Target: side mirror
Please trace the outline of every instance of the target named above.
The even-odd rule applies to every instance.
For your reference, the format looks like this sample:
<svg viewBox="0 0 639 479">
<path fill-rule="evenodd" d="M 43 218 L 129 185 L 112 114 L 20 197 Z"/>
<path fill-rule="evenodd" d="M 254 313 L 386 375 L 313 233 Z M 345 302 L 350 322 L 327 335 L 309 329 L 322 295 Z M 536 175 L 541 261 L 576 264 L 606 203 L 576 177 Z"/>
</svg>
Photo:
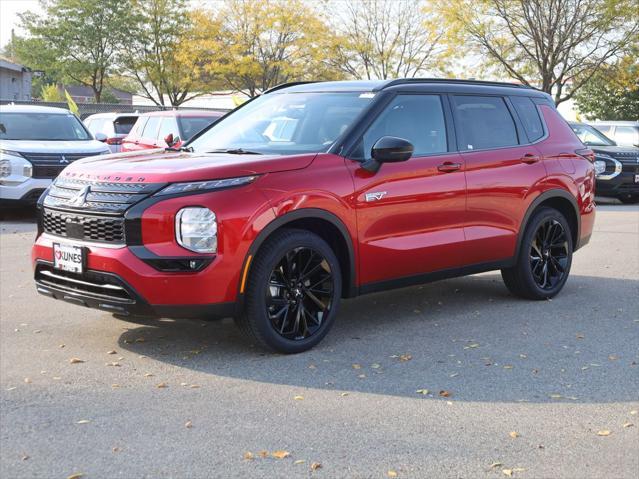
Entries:
<svg viewBox="0 0 639 479">
<path fill-rule="evenodd" d="M 414 151 L 414 146 L 408 141 L 401 138 L 389 136 L 383 136 L 373 146 L 371 150 L 371 159 L 364 162 L 361 166 L 368 171 L 376 173 L 383 163 L 389 163 L 402 162 L 408 160 L 412 155 Z"/>
<path fill-rule="evenodd" d="M 102 142 L 106 142 L 108 137 L 107 136 L 106 134 L 102 133 L 96 133 L 95 135 L 95 139 L 98 141 Z"/>
<path fill-rule="evenodd" d="M 180 140 L 179 136 L 175 136 L 171 133 L 164 138 L 165 143 L 169 146 L 167 147 L 172 147 L 176 145 Z"/>
</svg>

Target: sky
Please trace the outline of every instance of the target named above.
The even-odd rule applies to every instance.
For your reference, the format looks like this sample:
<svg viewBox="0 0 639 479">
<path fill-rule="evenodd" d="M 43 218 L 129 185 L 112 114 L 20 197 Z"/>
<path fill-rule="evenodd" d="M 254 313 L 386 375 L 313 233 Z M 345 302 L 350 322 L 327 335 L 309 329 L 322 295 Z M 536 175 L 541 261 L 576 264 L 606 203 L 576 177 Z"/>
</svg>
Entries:
<svg viewBox="0 0 639 479">
<path fill-rule="evenodd" d="M 16 29 L 16 33 L 20 33 L 17 26 L 19 22 L 18 14 L 29 10 L 36 11 L 40 11 L 40 5 L 38 0 L 0 0 L 0 47 L 3 47 L 7 44 L 11 37 L 11 31 L 14 27 Z"/>
</svg>

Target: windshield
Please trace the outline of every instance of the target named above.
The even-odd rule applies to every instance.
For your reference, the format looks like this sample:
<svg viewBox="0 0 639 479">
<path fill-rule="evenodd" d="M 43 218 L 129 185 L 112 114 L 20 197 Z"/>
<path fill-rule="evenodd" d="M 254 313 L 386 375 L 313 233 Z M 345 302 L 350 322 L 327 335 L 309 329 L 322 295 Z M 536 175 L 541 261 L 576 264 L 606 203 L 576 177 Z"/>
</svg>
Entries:
<svg viewBox="0 0 639 479">
<path fill-rule="evenodd" d="M 70 114 L 32 113 L 8 113 L 2 112 L 0 115 L 0 139 L 13 140 L 36 140 L 59 141 L 73 141 L 90 140 L 91 136 L 81 123 L 74 115 Z"/>
<path fill-rule="evenodd" d="M 595 128 L 587 125 L 571 125 L 571 127 L 575 133 L 579 138 L 585 145 L 594 146 L 614 146 L 617 144 L 615 142 L 607 137 L 602 133 Z"/>
<path fill-rule="evenodd" d="M 296 154 L 326 152 L 334 142 L 352 123 L 355 119 L 370 102 L 373 95 L 369 93 L 339 93 L 276 93 L 262 96 L 216 124 L 188 145 L 196 151 L 206 152 L 214 150 L 236 150 L 267 154 Z"/>
</svg>

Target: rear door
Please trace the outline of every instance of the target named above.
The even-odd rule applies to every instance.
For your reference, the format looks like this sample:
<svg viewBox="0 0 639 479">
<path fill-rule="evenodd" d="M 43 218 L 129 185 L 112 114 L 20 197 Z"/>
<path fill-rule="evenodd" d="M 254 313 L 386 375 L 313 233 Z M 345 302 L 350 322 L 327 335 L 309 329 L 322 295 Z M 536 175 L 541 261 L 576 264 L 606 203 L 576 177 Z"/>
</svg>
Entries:
<svg viewBox="0 0 639 479">
<path fill-rule="evenodd" d="M 460 265 L 464 242 L 463 221 L 465 206 L 465 183 L 462 158 L 455 150 L 446 125 L 452 121 L 445 98 L 436 94 L 411 94 L 397 94 L 374 121 L 363 135 L 356 158 L 368 160 L 373 144 L 382 136 L 394 136 L 408 140 L 415 146 L 413 157 L 402 163 L 385 163 L 375 174 L 364 170 L 357 161 L 348 162 L 355 185 L 354 203 L 357 212 L 360 258 L 360 282 L 375 288 L 375 283 L 419 275 L 439 270 L 454 269 Z"/>
<path fill-rule="evenodd" d="M 506 97 L 483 95 L 450 95 L 455 122 L 458 146 L 465 163 L 467 190 L 467 203 L 464 230 L 467 244 L 464 253 L 464 265 L 471 265 L 496 262 L 513 256 L 521 221 L 528 204 L 527 197 L 532 187 L 547 175 L 539 152 L 526 135 L 513 105 Z M 536 118 L 532 115 L 528 121 L 535 122 L 543 135 L 543 128 L 535 107 L 526 96 Z"/>
</svg>

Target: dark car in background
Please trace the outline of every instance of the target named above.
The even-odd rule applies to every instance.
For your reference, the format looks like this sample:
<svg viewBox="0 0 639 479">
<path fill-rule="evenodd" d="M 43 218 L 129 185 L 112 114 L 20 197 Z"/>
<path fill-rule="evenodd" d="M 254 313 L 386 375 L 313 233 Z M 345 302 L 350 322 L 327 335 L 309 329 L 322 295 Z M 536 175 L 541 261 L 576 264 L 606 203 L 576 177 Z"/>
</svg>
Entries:
<svg viewBox="0 0 639 479">
<path fill-rule="evenodd" d="M 146 149 L 174 147 L 178 147 L 202 130 L 214 123 L 227 112 L 222 111 L 202 110 L 172 111 L 159 111 L 141 114 L 134 126 L 123 141 L 121 151 L 137 151 Z"/>
<path fill-rule="evenodd" d="M 574 122 L 570 124 L 573 130 L 584 144 L 593 150 L 595 154 L 596 193 L 601 196 L 617 198 L 624 203 L 637 203 L 639 199 L 639 148 L 630 146 L 618 146 L 616 142 L 612 140 L 592 126 L 586 124 Z"/>
<path fill-rule="evenodd" d="M 102 141 L 108 145 L 111 152 L 116 153 L 120 151 L 123 139 L 128 135 L 139 117 L 139 113 L 101 113 L 88 116 L 84 121 L 84 124 L 94 136 L 97 140 Z"/>
</svg>

